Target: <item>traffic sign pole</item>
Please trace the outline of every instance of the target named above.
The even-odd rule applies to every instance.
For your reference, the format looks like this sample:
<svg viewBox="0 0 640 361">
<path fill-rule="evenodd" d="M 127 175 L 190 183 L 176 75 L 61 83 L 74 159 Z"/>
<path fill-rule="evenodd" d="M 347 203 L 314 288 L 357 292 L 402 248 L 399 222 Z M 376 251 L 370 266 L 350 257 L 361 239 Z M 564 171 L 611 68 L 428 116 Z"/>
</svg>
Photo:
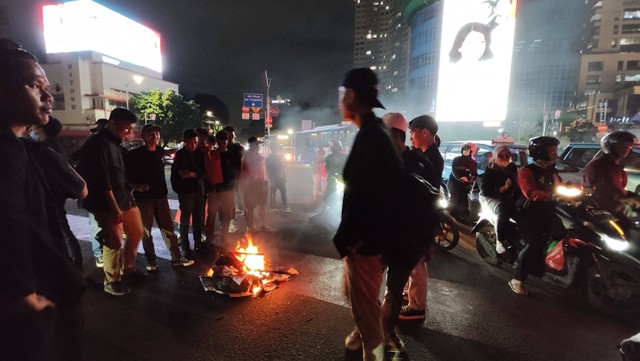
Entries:
<svg viewBox="0 0 640 361">
<path fill-rule="evenodd" d="M 265 130 L 266 134 L 267 142 L 270 143 L 270 128 L 267 124 L 267 120 L 270 116 L 270 96 L 269 96 L 271 80 L 268 76 L 267 70 L 265 70 L 264 74 L 266 82 L 267 89 L 266 94 L 266 105 L 265 110 L 266 108 L 265 119 Z"/>
</svg>

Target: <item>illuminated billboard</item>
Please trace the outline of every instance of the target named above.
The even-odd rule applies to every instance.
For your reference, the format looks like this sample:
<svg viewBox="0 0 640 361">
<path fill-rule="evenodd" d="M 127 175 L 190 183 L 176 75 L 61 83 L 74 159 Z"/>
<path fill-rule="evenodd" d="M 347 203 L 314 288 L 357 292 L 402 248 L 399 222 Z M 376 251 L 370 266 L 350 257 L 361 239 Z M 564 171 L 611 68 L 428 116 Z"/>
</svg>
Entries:
<svg viewBox="0 0 640 361">
<path fill-rule="evenodd" d="M 489 124 L 503 121 L 506 116 L 513 45 L 515 28 L 517 0 L 445 0 L 443 6 L 443 19 L 439 66 L 438 89 L 436 108 L 437 121 L 482 121 Z"/>
<path fill-rule="evenodd" d="M 43 7 L 44 36 L 47 53 L 61 53 L 83 51 L 95 51 L 117 59 L 141 66 L 162 73 L 161 39 L 158 33 L 93 1 L 82 0 L 68 2 L 57 5 L 47 5 Z"/>
</svg>

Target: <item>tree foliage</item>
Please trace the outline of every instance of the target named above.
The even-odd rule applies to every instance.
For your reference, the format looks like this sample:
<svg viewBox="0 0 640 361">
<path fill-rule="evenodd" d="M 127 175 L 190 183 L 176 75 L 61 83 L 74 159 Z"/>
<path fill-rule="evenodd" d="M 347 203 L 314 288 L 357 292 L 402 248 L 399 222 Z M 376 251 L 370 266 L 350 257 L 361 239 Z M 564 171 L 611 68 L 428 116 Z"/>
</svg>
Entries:
<svg viewBox="0 0 640 361">
<path fill-rule="evenodd" d="M 140 94 L 133 97 L 133 102 L 134 110 L 143 122 L 153 122 L 163 128 L 162 133 L 163 145 L 173 141 L 179 142 L 182 138 L 183 129 L 199 127 L 202 123 L 199 107 L 193 100 L 188 101 L 184 100 L 183 96 L 169 89 L 162 92 L 157 89 L 149 91 L 145 91 Z"/>
</svg>

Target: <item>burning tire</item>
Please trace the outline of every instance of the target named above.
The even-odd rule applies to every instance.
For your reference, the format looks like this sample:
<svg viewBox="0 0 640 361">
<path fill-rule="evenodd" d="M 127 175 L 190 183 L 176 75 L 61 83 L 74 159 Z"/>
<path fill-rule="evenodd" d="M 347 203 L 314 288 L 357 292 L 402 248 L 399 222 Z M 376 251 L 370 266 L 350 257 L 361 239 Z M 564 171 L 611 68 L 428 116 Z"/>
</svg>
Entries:
<svg viewBox="0 0 640 361">
<path fill-rule="evenodd" d="M 443 251 L 448 251 L 456 247 L 459 241 L 459 227 L 454 218 L 447 214 L 442 214 L 441 219 L 439 225 L 436 229 L 435 242 L 435 246 L 438 250 Z"/>
<path fill-rule="evenodd" d="M 493 226 L 489 225 L 486 225 L 476 232 L 476 248 L 481 258 L 491 265 L 498 266 L 500 262 L 496 248 L 496 234 Z"/>
<path fill-rule="evenodd" d="M 640 315 L 640 275 L 631 273 L 626 269 L 622 267 L 616 267 L 609 270 L 608 283 L 595 265 L 588 270 L 587 283 L 587 289 L 589 301 L 594 307 L 602 312 L 618 317 L 622 317 L 636 315 Z"/>
</svg>

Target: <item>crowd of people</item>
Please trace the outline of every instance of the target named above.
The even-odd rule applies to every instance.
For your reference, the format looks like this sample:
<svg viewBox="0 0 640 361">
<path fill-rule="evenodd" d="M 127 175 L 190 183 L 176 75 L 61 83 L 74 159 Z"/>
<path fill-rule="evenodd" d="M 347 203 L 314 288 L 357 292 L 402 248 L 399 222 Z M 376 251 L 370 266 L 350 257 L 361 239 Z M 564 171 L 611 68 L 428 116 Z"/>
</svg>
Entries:
<svg viewBox="0 0 640 361">
<path fill-rule="evenodd" d="M 75 167 L 55 150 L 54 137 L 60 130 L 60 123 L 51 117 L 53 100 L 46 75 L 35 57 L 8 39 L 0 39 L 0 150 L 5 157 L 5 170 L 0 178 L 0 223 L 4 232 L 0 248 L 0 276 L 5 290 L 0 296 L 0 338 L 6 341 L 0 351 L 0 360 L 81 360 L 82 298 L 85 288 L 82 276 L 82 252 L 65 218 L 64 199 L 79 199 L 89 214 L 96 265 L 104 269 L 104 292 L 120 297 L 132 292 L 124 281 L 146 278 L 136 267 L 138 244 L 142 242 L 147 263 L 146 270 L 153 273 L 159 267 L 151 233 L 154 218 L 171 256 L 171 265 L 179 268 L 194 265 L 195 252 L 229 246 L 229 232 L 236 227 L 236 206 L 242 207 L 249 232 L 272 232 L 266 221 L 266 208 L 276 209 L 276 192 L 280 192 L 283 210 L 290 211 L 286 191 L 286 176 L 274 143 L 269 158 L 260 154 L 261 141 L 254 137 L 248 138 L 248 150 L 235 141 L 235 129 L 230 125 L 212 135 L 203 129 L 186 129 L 183 133 L 183 147 L 176 152 L 169 182 L 179 198 L 179 220 L 178 235 L 171 218 L 164 169 L 161 126 L 145 123 L 140 132 L 144 145 L 127 152 L 121 145 L 137 121 L 134 112 L 116 107 L 107 119 L 102 120 L 74 157 Z M 379 100 L 377 75 L 367 67 L 347 71 L 338 90 L 341 116 L 359 129 L 348 156 L 338 141 L 332 142 L 331 155 L 317 154 L 314 192 L 326 200 L 334 195 L 339 181 L 344 187 L 341 220 L 332 242 L 344 261 L 345 288 L 356 326 L 344 341 L 346 349 L 362 351 L 363 360 L 383 360 L 386 350 L 404 351 L 405 345 L 396 332 L 397 320 L 426 319 L 429 251 L 435 229 L 406 224 L 405 185 L 410 174 L 437 188 L 441 185 L 444 162 L 438 148 L 438 124 L 432 116 L 421 115 L 408 122 L 401 113 L 388 113 L 381 119 L 374 115 L 373 108 L 385 108 Z M 552 188 L 561 181 L 554 167 L 559 141 L 551 136 L 531 139 L 529 149 L 534 162 L 519 170 L 512 163 L 508 146 L 497 146 L 493 153 L 493 161 L 479 177 L 472 156 L 472 145 L 462 147 L 462 155 L 454 160 L 449 184 L 460 198 L 475 178 L 481 191 L 481 202 L 497 214 L 497 247 L 504 247 L 505 224 L 516 212 L 526 245 L 519 254 L 510 288 L 519 295 L 528 294 L 524 284 L 529 273 L 536 273 L 542 263 L 543 246 L 549 237 L 562 238 L 565 232 L 551 208 L 556 198 Z M 638 201 L 625 189 L 626 177 L 622 163 L 636 139 L 628 132 L 612 132 L 602 140 L 605 156 L 590 162 L 585 171 L 585 182 L 609 202 L 604 205 L 617 214 L 630 216 Z M 386 268 L 387 272 L 385 299 L 378 300 Z M 408 304 L 403 306 L 403 291 L 408 283 Z M 412 148 L 405 146 L 408 132 Z M 326 174 L 326 189 L 321 183 Z"/>
<path fill-rule="evenodd" d="M 415 173 L 438 188 L 442 180 L 443 160 L 438 150 L 437 123 L 432 117 L 424 115 L 407 122 L 400 113 L 388 113 L 381 119 L 374 115 L 373 108 L 385 108 L 377 98 L 377 76 L 368 68 L 349 70 L 339 88 L 339 105 L 343 118 L 354 123 L 359 130 L 342 173 L 345 186 L 341 222 L 333 241 L 344 262 L 346 296 L 350 302 L 356 328 L 345 338 L 345 349 L 362 351 L 363 360 L 384 360 L 385 351 L 405 351 L 405 344 L 396 334 L 395 326 L 398 319 L 422 319 L 426 318 L 427 268 L 433 234 L 415 234 L 408 228 L 398 227 L 402 223 L 400 207 L 408 207 L 396 201 L 402 197 L 403 175 Z M 561 240 L 567 233 L 554 210 L 555 202 L 561 197 L 553 192 L 561 180 L 555 167 L 559 142 L 555 137 L 541 136 L 530 139 L 528 151 L 534 162 L 518 169 L 512 161 L 512 152 L 506 144 L 496 146 L 484 173 L 478 176 L 474 145 L 468 142 L 461 147 L 461 155 L 454 159 L 448 185 L 453 205 L 451 209 L 459 217 L 465 217 L 468 208 L 467 197 L 474 184 L 479 188 L 481 205 L 497 215 L 497 236 L 496 249 L 500 254 L 506 251 L 506 235 L 510 218 L 515 218 L 526 246 L 518 253 L 513 276 L 508 285 L 513 292 L 519 295 L 529 294 L 524 284 L 529 274 L 541 276 L 544 272 L 544 247 L 549 239 Z M 622 218 L 634 215 L 640 203 L 636 195 L 626 190 L 626 175 L 623 162 L 637 139 L 630 132 L 618 131 L 606 135 L 602 140 L 603 156 L 589 162 L 584 173 L 584 185 L 592 188 L 595 200 L 602 199 L 601 206 Z M 385 268 L 387 272 L 386 291 L 382 304 L 379 299 Z M 403 290 L 408 281 L 408 305 L 402 306 Z M 410 135 L 412 149 L 405 146 L 407 131 Z M 422 237 L 422 242 L 415 242 L 415 237 Z"/>
<path fill-rule="evenodd" d="M 145 124 L 139 131 L 144 144 L 128 152 L 122 145 L 138 120 L 134 113 L 124 108 L 114 108 L 107 119 L 99 119 L 84 144 L 69 159 L 61 155 L 55 138 L 63 128 L 60 121 L 51 116 L 53 99 L 48 90 L 50 83 L 35 57 L 10 39 L 0 39 L 0 149 L 7 158 L 1 181 L 0 202 L 3 206 L 0 216 L 5 232 L 0 243 L 0 265 L 5 292 L 0 295 L 0 336 L 3 340 L 0 355 L 1 360 L 82 360 L 81 332 L 83 321 L 81 299 L 85 289 L 81 248 L 68 223 L 64 206 L 67 199 L 77 199 L 89 213 L 92 249 L 96 265 L 104 271 L 104 291 L 114 296 L 124 296 L 131 292 L 125 281 L 146 279 L 147 273 L 138 270 L 136 264 L 138 246 L 142 242 L 147 263 L 146 272 L 155 272 L 159 268 L 151 230 L 155 220 L 171 257 L 171 266 L 179 268 L 194 265 L 195 251 L 207 251 L 230 246 L 229 234 L 231 226 L 237 230 L 236 205 L 242 206 L 249 232 L 272 232 L 266 223 L 265 212 L 271 183 L 271 209 L 276 209 L 275 192 L 280 191 L 284 212 L 292 211 L 287 203 L 284 171 L 276 145 L 271 145 L 274 157 L 266 158 L 259 152 L 261 141 L 250 137 L 248 151 L 236 141 L 234 126 L 228 126 L 211 136 L 206 129 L 186 129 L 183 133 L 183 147 L 177 151 L 171 171 L 170 182 L 179 199 L 179 236 L 176 231 L 169 206 L 163 147 L 159 146 L 163 128 L 155 124 Z M 192 228 L 193 248 L 188 238 Z M 253 218 L 256 207 L 259 215 Z"/>
</svg>

